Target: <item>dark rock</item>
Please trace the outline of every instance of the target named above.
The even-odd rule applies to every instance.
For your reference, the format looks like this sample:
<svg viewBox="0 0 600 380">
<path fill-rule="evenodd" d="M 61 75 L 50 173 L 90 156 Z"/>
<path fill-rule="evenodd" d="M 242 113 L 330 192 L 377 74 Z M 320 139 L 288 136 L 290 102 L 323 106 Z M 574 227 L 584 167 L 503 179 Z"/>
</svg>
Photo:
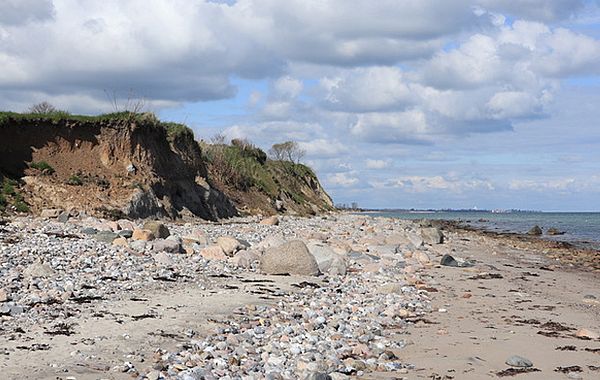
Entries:
<svg viewBox="0 0 600 380">
<path fill-rule="evenodd" d="M 89 235 L 93 235 L 97 234 L 98 230 L 94 228 L 90 227 L 87 227 L 82 229 L 82 233 Z"/>
<path fill-rule="evenodd" d="M 118 235 L 121 237 L 127 238 L 131 238 L 133 234 L 133 231 L 131 230 L 120 230 L 122 231 L 118 231 Z"/>
<path fill-rule="evenodd" d="M 539 226 L 536 225 L 530 229 L 527 233 L 529 235 L 537 236 L 542 235 L 543 231 L 542 230 Z"/>
<path fill-rule="evenodd" d="M 454 267 L 458 267 L 460 266 L 459 264 L 451 255 L 445 254 L 442 258 L 440 262 L 441 265 L 446 266 Z"/>
<path fill-rule="evenodd" d="M 143 229 L 151 231 L 156 238 L 164 239 L 168 237 L 170 235 L 170 231 L 169 230 L 164 224 L 157 221 L 149 221 L 144 224 L 144 225 Z"/>
<path fill-rule="evenodd" d="M 433 245 L 435 244 L 439 244 L 443 243 L 444 239 L 444 236 L 440 229 L 436 227 L 430 227 L 426 228 L 422 228 L 421 231 L 421 236 L 423 240 L 424 243 Z"/>
<path fill-rule="evenodd" d="M 115 239 L 119 237 L 119 235 L 111 231 L 99 231 L 94 235 L 94 239 L 98 241 L 103 242 L 108 244 L 112 244 L 112 243 Z"/>
<path fill-rule="evenodd" d="M 563 232 L 557 229 L 557 228 L 552 227 L 548 229 L 547 232 L 548 235 L 562 235 L 566 233 L 564 232 Z"/>
</svg>

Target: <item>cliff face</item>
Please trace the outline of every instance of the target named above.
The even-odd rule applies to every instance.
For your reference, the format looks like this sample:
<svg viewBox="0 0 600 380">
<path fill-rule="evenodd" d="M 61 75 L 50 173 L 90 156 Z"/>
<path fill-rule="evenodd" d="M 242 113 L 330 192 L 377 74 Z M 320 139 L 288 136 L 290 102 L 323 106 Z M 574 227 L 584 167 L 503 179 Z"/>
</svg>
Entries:
<svg viewBox="0 0 600 380">
<path fill-rule="evenodd" d="M 5 118 L 0 125 L 0 172 L 11 178 L 22 178 L 24 182 L 23 191 L 26 200 L 34 212 L 46 208 L 76 209 L 93 215 L 114 216 L 124 215 L 132 218 L 197 216 L 206 219 L 215 219 L 236 215 L 237 211 L 231 202 L 220 192 L 208 186 L 206 179 L 207 173 L 200 150 L 191 132 L 182 127 L 170 136 L 171 125 L 160 123 L 151 117 L 93 119 L 87 120 L 32 118 L 15 117 Z"/>
<path fill-rule="evenodd" d="M 305 166 L 269 161 L 261 150 L 259 159 L 253 156 L 245 160 L 243 170 L 238 167 L 239 149 L 231 146 L 235 154 L 220 155 L 221 164 L 233 171 L 216 170 L 215 152 L 221 151 L 219 147 L 199 145 L 194 139 L 193 133 L 183 125 L 159 122 L 150 114 L 139 115 L 121 114 L 92 117 L 69 116 L 63 117 L 47 117 L 0 113 L 0 181 L 3 176 L 20 180 L 20 191 L 32 212 L 37 213 L 46 208 L 71 209 L 97 216 L 141 218 L 152 217 L 198 217 L 210 220 L 230 217 L 242 213 L 267 213 L 283 212 L 310 214 L 333 209 L 332 201 L 322 188 L 313 172 Z M 248 165 L 252 167 L 251 175 L 247 173 Z"/>
</svg>

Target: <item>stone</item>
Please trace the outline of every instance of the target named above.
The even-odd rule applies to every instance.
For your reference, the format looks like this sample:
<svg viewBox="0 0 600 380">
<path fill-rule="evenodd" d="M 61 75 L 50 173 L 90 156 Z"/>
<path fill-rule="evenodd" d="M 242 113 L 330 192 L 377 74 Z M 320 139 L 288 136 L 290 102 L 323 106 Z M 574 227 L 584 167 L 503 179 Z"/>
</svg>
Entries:
<svg viewBox="0 0 600 380">
<path fill-rule="evenodd" d="M 408 239 L 412 245 L 416 248 L 422 247 L 424 243 L 423 238 L 419 235 L 415 233 L 408 233 L 407 235 Z"/>
<path fill-rule="evenodd" d="M 208 240 L 204 232 L 199 230 L 194 230 L 189 234 L 183 237 L 183 241 L 184 245 L 194 245 L 192 244 L 206 245 L 208 244 Z"/>
<path fill-rule="evenodd" d="M 40 217 L 45 218 L 47 218 L 51 219 L 58 218 L 62 211 L 63 210 L 57 209 L 43 209 L 40 214 Z"/>
<path fill-rule="evenodd" d="M 442 258 L 440 262 L 440 264 L 444 266 L 455 267 L 459 267 L 459 263 L 451 255 L 445 254 Z"/>
<path fill-rule="evenodd" d="M 315 372 L 311 373 L 305 377 L 305 380 L 332 380 L 332 379 L 328 374 L 321 372 Z"/>
<path fill-rule="evenodd" d="M 427 227 L 421 229 L 420 233 L 424 243 L 432 245 L 436 244 L 440 244 L 444 242 L 444 236 L 440 229 L 435 227 Z"/>
<path fill-rule="evenodd" d="M 173 239 L 157 239 L 152 242 L 152 249 L 157 252 L 161 252 L 161 251 L 173 253 L 180 253 L 182 250 L 181 244 L 177 240 Z"/>
<path fill-rule="evenodd" d="M 5 302 L 9 300 L 7 292 L 3 289 L 0 289 L 0 302 Z"/>
<path fill-rule="evenodd" d="M 134 250 L 138 252 L 142 252 L 145 251 L 146 247 L 148 244 L 146 241 L 142 240 L 134 240 L 129 243 L 129 247 Z"/>
<path fill-rule="evenodd" d="M 263 225 L 275 226 L 279 225 L 279 218 L 276 216 L 270 216 L 272 217 L 268 217 L 260 221 L 260 224 Z"/>
<path fill-rule="evenodd" d="M 62 212 L 61 212 L 57 218 L 57 221 L 62 223 L 66 223 L 69 219 L 70 217 L 70 213 L 66 211 Z"/>
<path fill-rule="evenodd" d="M 173 266 L 174 263 L 170 256 L 165 252 L 158 252 L 160 253 L 156 253 L 153 257 L 154 260 L 158 265 L 168 267 Z"/>
<path fill-rule="evenodd" d="M 338 255 L 328 246 L 322 243 L 316 242 L 310 242 L 306 245 L 310 253 L 314 258 L 318 266 L 321 273 L 326 273 L 336 275 L 346 275 L 347 267 L 344 259 Z"/>
<path fill-rule="evenodd" d="M 549 235 L 562 235 L 566 233 L 564 232 L 563 232 L 554 227 L 550 227 L 546 232 Z"/>
<path fill-rule="evenodd" d="M 170 234 L 170 232 L 168 228 L 163 223 L 156 221 L 149 221 L 144 224 L 143 229 L 151 231 L 156 238 L 160 238 L 163 239 L 167 238 Z"/>
<path fill-rule="evenodd" d="M 259 252 L 254 250 L 241 250 L 236 253 L 233 257 L 228 260 L 230 262 L 234 265 L 238 267 L 246 268 L 250 268 L 252 263 L 258 261 L 260 258 Z"/>
<path fill-rule="evenodd" d="M 133 230 L 121 230 L 117 232 L 118 235 L 125 238 L 131 238 L 133 234 Z"/>
<path fill-rule="evenodd" d="M 94 235 L 99 231 L 95 228 L 89 227 L 86 227 L 81 230 L 81 231 L 83 234 L 90 235 Z"/>
<path fill-rule="evenodd" d="M 126 238 L 122 237 L 117 237 L 119 238 L 114 239 L 112 243 L 112 244 L 117 246 L 128 247 L 128 243 Z"/>
<path fill-rule="evenodd" d="M 235 252 L 246 247 L 241 241 L 232 237 L 226 236 L 222 236 L 217 238 L 216 244 L 220 247 L 227 256 L 233 256 Z"/>
<path fill-rule="evenodd" d="M 264 251 L 269 248 L 279 246 L 284 244 L 287 242 L 281 237 L 276 235 L 272 235 L 267 237 L 261 241 L 257 244 L 252 247 L 260 251 Z"/>
<path fill-rule="evenodd" d="M 430 259 L 428 255 L 424 252 L 420 251 L 416 251 L 418 252 L 415 252 L 414 257 L 418 262 L 424 265 L 425 264 L 429 264 L 431 260 Z"/>
<path fill-rule="evenodd" d="M 396 233 L 385 237 L 383 242 L 387 245 L 399 245 L 406 244 L 408 240 L 406 235 L 401 233 Z"/>
<path fill-rule="evenodd" d="M 135 229 L 132 234 L 132 240 L 150 241 L 155 239 L 155 235 L 149 230 L 141 229 Z"/>
<path fill-rule="evenodd" d="M 579 338 L 590 339 L 600 339 L 600 334 L 594 331 L 590 330 L 586 328 L 581 328 L 576 332 L 575 336 Z"/>
<path fill-rule="evenodd" d="M 313 255 L 311 255 L 306 245 L 301 240 L 294 240 L 280 246 L 267 249 L 260 259 L 260 268 L 264 273 L 271 274 L 285 274 L 308 275 L 319 275 L 319 268 Z"/>
<path fill-rule="evenodd" d="M 200 251 L 200 255 L 206 259 L 211 260 L 226 260 L 227 258 L 226 254 L 225 253 L 221 247 L 217 245 L 214 245 L 206 247 Z"/>
<path fill-rule="evenodd" d="M 542 235 L 543 231 L 542 230 L 539 226 L 535 225 L 527 232 L 528 235 L 537 236 Z"/>
<path fill-rule="evenodd" d="M 51 277 L 55 275 L 55 271 L 46 263 L 37 262 L 29 265 L 23 272 L 23 278 L 30 279 L 42 277 Z"/>
<path fill-rule="evenodd" d="M 103 242 L 107 244 L 112 244 L 114 240 L 118 238 L 120 236 L 119 235 L 111 231 L 100 231 L 93 235 L 93 237 L 98 241 Z"/>
<path fill-rule="evenodd" d="M 528 359 L 517 355 L 513 355 L 506 359 L 505 363 L 510 366 L 514 367 L 525 368 L 532 367 L 533 363 Z"/>
<path fill-rule="evenodd" d="M 133 231 L 135 228 L 136 230 L 136 226 L 132 221 L 125 219 L 119 219 L 121 220 L 117 220 L 116 224 L 117 223 L 120 230 L 128 230 Z"/>
</svg>

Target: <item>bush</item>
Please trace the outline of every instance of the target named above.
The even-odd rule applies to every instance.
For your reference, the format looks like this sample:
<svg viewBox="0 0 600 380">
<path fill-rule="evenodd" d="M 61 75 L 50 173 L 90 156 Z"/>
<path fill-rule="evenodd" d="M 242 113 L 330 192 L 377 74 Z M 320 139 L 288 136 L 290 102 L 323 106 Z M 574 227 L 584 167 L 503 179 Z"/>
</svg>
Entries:
<svg viewBox="0 0 600 380">
<path fill-rule="evenodd" d="M 31 168 L 39 170 L 47 174 L 53 174 L 55 171 L 53 167 L 45 161 L 41 161 L 37 162 L 32 162 L 30 165 Z"/>
<path fill-rule="evenodd" d="M 14 204 L 14 206 L 17 212 L 26 213 L 28 213 L 30 210 L 28 205 L 23 201 L 16 201 Z"/>
<path fill-rule="evenodd" d="M 57 109 L 51 104 L 45 101 L 31 106 L 28 111 L 33 114 L 47 115 L 50 114 L 57 112 Z"/>
<path fill-rule="evenodd" d="M 83 185 L 83 181 L 80 177 L 76 175 L 71 175 L 67 181 L 67 184 L 70 185 L 75 186 L 79 186 Z"/>
<path fill-rule="evenodd" d="M 14 187 L 15 183 L 13 180 L 5 179 L 2 185 L 2 192 L 6 195 L 15 195 L 16 192 Z"/>
</svg>

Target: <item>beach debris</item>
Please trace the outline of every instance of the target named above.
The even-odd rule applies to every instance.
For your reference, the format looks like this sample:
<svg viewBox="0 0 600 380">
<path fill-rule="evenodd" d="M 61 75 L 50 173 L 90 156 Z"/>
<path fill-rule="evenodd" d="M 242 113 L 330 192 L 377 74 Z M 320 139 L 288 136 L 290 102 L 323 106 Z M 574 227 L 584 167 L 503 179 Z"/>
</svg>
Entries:
<svg viewBox="0 0 600 380">
<path fill-rule="evenodd" d="M 499 377 L 502 377 L 513 376 L 526 373 L 537 372 L 541 372 L 541 370 L 536 368 L 531 367 L 529 368 L 509 368 L 501 371 L 495 374 Z"/>
<path fill-rule="evenodd" d="M 503 277 L 502 275 L 498 273 L 483 272 L 473 276 L 467 278 L 469 279 L 474 280 L 478 280 L 497 279 L 502 279 Z"/>
<path fill-rule="evenodd" d="M 556 367 L 557 368 L 553 371 L 558 372 L 564 373 L 579 372 L 583 372 L 583 368 L 577 365 L 572 365 L 574 366 L 560 367 L 562 366 Z"/>
</svg>

